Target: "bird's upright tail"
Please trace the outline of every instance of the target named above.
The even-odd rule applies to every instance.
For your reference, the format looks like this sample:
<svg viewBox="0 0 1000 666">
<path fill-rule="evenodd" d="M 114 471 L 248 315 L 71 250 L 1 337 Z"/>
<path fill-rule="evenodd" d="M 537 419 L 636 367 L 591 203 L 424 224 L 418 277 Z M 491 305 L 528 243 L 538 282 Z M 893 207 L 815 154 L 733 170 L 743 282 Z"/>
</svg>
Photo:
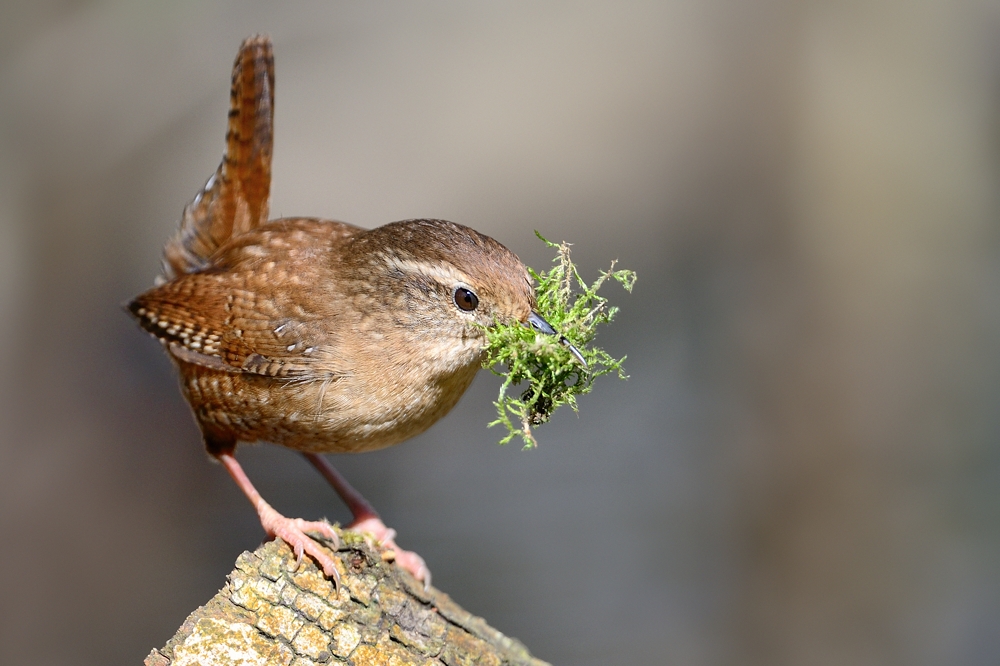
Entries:
<svg viewBox="0 0 1000 666">
<path fill-rule="evenodd" d="M 268 36 L 258 35 L 246 39 L 242 44 L 233 67 L 231 97 L 225 155 L 218 169 L 184 210 L 178 232 L 164 247 L 162 282 L 180 275 L 199 271 L 208 267 L 216 250 L 230 238 L 247 232 L 268 220 L 273 135 L 274 75 L 272 45 Z"/>
</svg>

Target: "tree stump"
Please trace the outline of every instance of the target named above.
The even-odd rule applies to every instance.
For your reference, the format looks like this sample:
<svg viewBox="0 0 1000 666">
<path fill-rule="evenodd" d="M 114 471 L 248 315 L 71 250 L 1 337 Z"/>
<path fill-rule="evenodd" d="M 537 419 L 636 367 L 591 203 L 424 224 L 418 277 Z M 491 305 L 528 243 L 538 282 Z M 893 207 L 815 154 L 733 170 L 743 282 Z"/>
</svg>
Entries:
<svg viewBox="0 0 1000 666">
<path fill-rule="evenodd" d="M 447 595 L 433 588 L 426 590 L 412 576 L 382 559 L 379 553 L 353 532 L 343 532 L 343 542 L 335 556 L 342 581 L 339 592 L 307 556 L 297 569 L 291 549 L 281 540 L 269 541 L 253 552 L 241 553 L 223 589 L 205 605 L 193 612 L 163 648 L 150 652 L 144 666 L 312 666 L 316 664 L 351 664 L 355 666 L 473 666 L 548 666 L 531 656 L 523 644 L 502 634 L 454 603 Z"/>
</svg>

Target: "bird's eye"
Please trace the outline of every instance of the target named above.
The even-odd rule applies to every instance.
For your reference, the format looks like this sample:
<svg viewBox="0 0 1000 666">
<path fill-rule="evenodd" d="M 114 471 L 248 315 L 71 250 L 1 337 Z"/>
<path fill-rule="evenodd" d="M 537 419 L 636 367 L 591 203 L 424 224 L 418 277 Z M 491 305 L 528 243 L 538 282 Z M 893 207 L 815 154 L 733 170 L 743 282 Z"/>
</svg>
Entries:
<svg viewBox="0 0 1000 666">
<path fill-rule="evenodd" d="M 454 293 L 454 301 L 459 308 L 464 311 L 473 311 L 478 307 L 479 300 L 475 293 L 469 289 L 464 287 L 458 287 Z"/>
</svg>

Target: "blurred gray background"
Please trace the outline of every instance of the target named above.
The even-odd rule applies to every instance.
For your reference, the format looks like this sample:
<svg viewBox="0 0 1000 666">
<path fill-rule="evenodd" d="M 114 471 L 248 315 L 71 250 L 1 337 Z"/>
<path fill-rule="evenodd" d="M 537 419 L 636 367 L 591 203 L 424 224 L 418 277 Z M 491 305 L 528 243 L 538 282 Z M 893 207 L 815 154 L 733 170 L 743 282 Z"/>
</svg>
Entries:
<svg viewBox="0 0 1000 666">
<path fill-rule="evenodd" d="M 640 274 L 634 294 L 608 289 L 622 316 L 598 340 L 615 355 L 628 354 L 629 382 L 607 382 L 538 432 L 542 446 L 531 454 L 495 444 L 500 432 L 486 429 L 497 380 L 483 372 L 455 412 L 424 435 L 393 450 L 333 459 L 430 566 L 439 588 L 555 664 L 828 664 L 1000 664 L 1000 1 L 830 2 L 691 0 L 636 2 L 165 2 L 6 0 L 0 14 L 0 664 L 138 664 L 219 588 L 238 554 L 263 538 L 256 515 L 221 468 L 208 462 L 166 356 L 121 310 L 120 304 L 150 285 L 182 207 L 215 168 L 222 151 L 231 63 L 242 37 L 264 30 L 274 38 L 277 68 L 273 215 L 321 215 L 369 226 L 417 216 L 449 218 L 491 234 L 538 268 L 551 260 L 531 230 L 571 242 L 588 278 L 614 257 Z M 264 445 L 239 454 L 266 499 L 287 514 L 345 520 L 348 513 L 299 455 Z"/>
</svg>

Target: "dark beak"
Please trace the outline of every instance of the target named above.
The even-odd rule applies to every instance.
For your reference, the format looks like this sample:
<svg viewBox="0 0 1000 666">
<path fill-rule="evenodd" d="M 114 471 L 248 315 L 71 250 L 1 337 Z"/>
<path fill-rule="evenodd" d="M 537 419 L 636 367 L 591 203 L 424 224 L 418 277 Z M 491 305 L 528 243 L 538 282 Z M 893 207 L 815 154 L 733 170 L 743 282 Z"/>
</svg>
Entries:
<svg viewBox="0 0 1000 666">
<path fill-rule="evenodd" d="M 559 335 L 559 343 L 568 347 L 570 351 L 586 370 L 588 366 L 581 352 L 564 336 L 557 333 L 549 323 L 536 312 L 532 311 L 529 315 L 525 324 L 542 333 L 549 335 Z"/>
</svg>

